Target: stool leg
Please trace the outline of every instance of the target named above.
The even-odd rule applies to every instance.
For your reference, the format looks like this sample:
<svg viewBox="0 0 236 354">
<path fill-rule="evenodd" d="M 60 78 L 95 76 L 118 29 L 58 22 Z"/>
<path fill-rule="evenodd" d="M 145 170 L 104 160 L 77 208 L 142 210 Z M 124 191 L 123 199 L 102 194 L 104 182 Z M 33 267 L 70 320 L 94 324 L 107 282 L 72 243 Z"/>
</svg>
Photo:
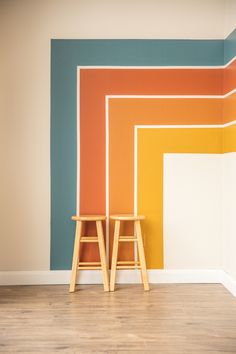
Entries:
<svg viewBox="0 0 236 354">
<path fill-rule="evenodd" d="M 140 262 L 142 279 L 144 287 L 144 290 L 149 290 L 148 276 L 147 273 L 145 257 L 143 243 L 140 221 L 136 219 L 135 224 L 135 225 L 137 236 L 138 249 L 139 257 Z"/>
<path fill-rule="evenodd" d="M 104 291 L 109 291 L 109 284 L 108 269 L 106 260 L 106 256 L 103 231 L 102 225 L 102 221 L 96 221 L 96 225 L 98 238 L 99 251 L 100 255 L 101 264 L 103 276 Z"/>
<path fill-rule="evenodd" d="M 110 286 L 110 291 L 114 291 L 115 285 L 116 268 L 117 264 L 118 250 L 119 237 L 120 227 L 120 222 L 121 221 L 117 220 L 115 222 L 115 227 L 113 244 L 112 261 L 111 269 Z"/>
<path fill-rule="evenodd" d="M 80 240 L 82 232 L 82 221 L 77 221 L 76 224 L 76 228 L 74 244 L 73 259 L 72 263 L 72 267 L 71 278 L 70 287 L 69 291 L 71 292 L 75 292 L 76 278 L 79 259 Z"/>
</svg>

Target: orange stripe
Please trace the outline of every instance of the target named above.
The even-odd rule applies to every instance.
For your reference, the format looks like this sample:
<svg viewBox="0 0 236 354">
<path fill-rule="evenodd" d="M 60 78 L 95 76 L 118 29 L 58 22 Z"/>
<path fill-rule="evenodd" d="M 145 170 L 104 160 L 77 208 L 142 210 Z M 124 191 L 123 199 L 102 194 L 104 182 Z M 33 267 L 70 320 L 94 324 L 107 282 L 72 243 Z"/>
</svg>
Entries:
<svg viewBox="0 0 236 354">
<path fill-rule="evenodd" d="M 80 115 L 81 143 L 81 197 L 80 204 L 82 213 L 88 213 L 92 212 L 101 213 L 105 213 L 105 111 L 104 96 L 110 94 L 171 94 L 222 94 L 222 77 L 223 73 L 221 69 L 210 70 L 206 69 L 192 70 L 191 69 L 149 70 L 121 69 L 97 70 L 93 70 L 81 70 L 80 77 L 81 82 L 80 87 L 81 92 Z"/>
<path fill-rule="evenodd" d="M 224 85 L 224 93 L 226 93 L 236 88 L 236 60 L 235 60 L 225 69 L 224 70 L 224 81 L 223 79 Z"/>
<path fill-rule="evenodd" d="M 229 122 L 235 120 L 236 120 L 236 93 L 233 94 L 224 99 L 223 106 L 224 107 L 223 112 L 223 121 L 224 123 Z"/>
<path fill-rule="evenodd" d="M 219 99 L 214 100 L 209 99 L 140 99 L 109 99 L 109 159 L 110 193 L 109 204 L 111 213 L 118 213 L 122 211 L 127 212 L 133 212 L 133 196 L 134 144 L 134 125 L 149 124 L 221 124 L 222 101 Z"/>
<path fill-rule="evenodd" d="M 206 69 L 172 69 L 168 70 L 158 69 L 154 70 L 127 69 L 85 70 L 81 69 L 80 76 L 80 95 L 81 99 L 80 106 L 80 125 L 81 137 L 80 145 L 81 149 L 80 164 L 80 199 L 81 213 L 86 214 L 94 213 L 105 214 L 105 103 L 105 95 L 112 94 L 135 94 L 139 95 L 168 94 L 222 94 L 222 84 L 223 71 L 219 69 L 210 70 Z M 98 260 L 98 253 L 92 245 L 86 245 L 86 259 L 91 259 L 94 254 L 94 260 Z"/>
<path fill-rule="evenodd" d="M 146 99 L 142 98 L 132 99 L 125 98 L 123 99 L 110 99 L 109 102 L 109 204 L 110 214 L 123 213 L 132 213 L 134 204 L 134 125 L 173 124 L 220 124 L 222 112 L 222 99 Z M 125 257 L 133 257 L 132 246 L 127 253 L 127 245 L 125 245 Z M 110 244 L 112 248 L 113 223 L 110 224 Z M 121 248 L 121 257 L 124 257 L 124 253 Z M 130 233 L 131 229 L 126 232 Z"/>
</svg>

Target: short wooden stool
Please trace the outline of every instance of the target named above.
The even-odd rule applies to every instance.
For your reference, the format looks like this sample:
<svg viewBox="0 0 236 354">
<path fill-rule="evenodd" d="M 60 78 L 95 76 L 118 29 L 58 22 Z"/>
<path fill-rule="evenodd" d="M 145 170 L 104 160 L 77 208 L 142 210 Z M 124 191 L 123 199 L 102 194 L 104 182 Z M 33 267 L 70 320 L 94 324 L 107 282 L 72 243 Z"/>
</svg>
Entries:
<svg viewBox="0 0 236 354">
<path fill-rule="evenodd" d="M 114 291 L 115 283 L 116 269 L 140 269 L 141 273 L 144 290 L 149 290 L 148 276 L 147 275 L 146 264 L 142 237 L 140 221 L 141 220 L 145 219 L 145 217 L 141 215 L 113 215 L 109 218 L 115 220 L 115 225 L 113 245 L 112 262 L 111 268 L 110 285 L 110 291 Z M 139 261 L 117 261 L 118 255 L 118 250 L 119 242 L 137 242 L 138 249 Z M 120 225 L 121 221 L 133 221 L 136 235 L 132 236 L 120 236 Z"/>
<path fill-rule="evenodd" d="M 104 240 L 103 232 L 102 221 L 106 219 L 106 216 L 94 215 L 86 215 L 82 216 L 72 216 L 72 220 L 76 222 L 76 228 L 74 246 L 72 266 L 71 280 L 70 287 L 70 292 L 74 292 L 76 283 L 77 271 L 80 270 L 86 270 L 101 269 L 102 271 L 103 277 L 104 291 L 109 291 L 109 284 L 108 269 L 106 259 L 106 254 Z M 100 256 L 100 262 L 79 262 L 79 258 L 80 244 L 82 242 L 91 242 L 98 243 Z M 96 222 L 97 236 L 82 236 L 83 222 Z"/>
</svg>

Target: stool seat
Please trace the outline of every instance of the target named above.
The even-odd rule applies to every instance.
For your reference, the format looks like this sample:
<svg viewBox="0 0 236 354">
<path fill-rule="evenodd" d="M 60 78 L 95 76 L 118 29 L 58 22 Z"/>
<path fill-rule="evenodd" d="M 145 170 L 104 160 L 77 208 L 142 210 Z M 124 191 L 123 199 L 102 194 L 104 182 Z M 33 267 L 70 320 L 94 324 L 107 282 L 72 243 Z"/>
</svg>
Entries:
<svg viewBox="0 0 236 354">
<path fill-rule="evenodd" d="M 80 215 L 76 216 L 72 216 L 71 219 L 74 221 L 101 221 L 106 220 L 106 216 L 102 215 Z"/>
<path fill-rule="evenodd" d="M 144 220 L 145 218 L 146 217 L 142 215 L 126 214 L 121 214 L 117 215 L 112 215 L 111 214 L 110 219 L 114 220 L 125 221 L 129 221 Z"/>
</svg>

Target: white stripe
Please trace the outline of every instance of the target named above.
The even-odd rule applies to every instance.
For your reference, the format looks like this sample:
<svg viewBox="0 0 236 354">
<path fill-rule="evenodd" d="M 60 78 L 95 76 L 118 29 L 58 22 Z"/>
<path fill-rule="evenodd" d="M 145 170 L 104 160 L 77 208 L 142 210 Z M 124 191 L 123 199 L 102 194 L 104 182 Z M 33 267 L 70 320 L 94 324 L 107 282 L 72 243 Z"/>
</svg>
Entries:
<svg viewBox="0 0 236 354">
<path fill-rule="evenodd" d="M 223 94 L 223 98 L 226 98 L 231 95 L 235 93 L 236 92 L 236 88 L 230 91 L 224 95 Z"/>
<path fill-rule="evenodd" d="M 76 211 L 77 215 L 80 215 L 80 86 L 81 85 L 77 84 L 77 167 L 76 186 L 77 191 L 76 202 Z M 80 83 L 80 69 L 78 66 L 77 71 L 77 82 Z"/>
<path fill-rule="evenodd" d="M 236 120 L 233 121 L 228 123 L 223 124 L 207 125 L 135 125 L 134 128 L 134 187 L 134 209 L 135 213 L 138 213 L 138 205 L 137 201 L 138 197 L 138 180 L 137 182 L 138 174 L 138 168 L 137 170 L 138 162 L 138 129 L 182 129 L 203 128 L 223 128 L 231 126 L 235 124 L 236 124 Z"/>
<path fill-rule="evenodd" d="M 152 69 L 224 69 L 228 67 L 236 58 L 236 56 L 233 57 L 233 58 L 229 60 L 226 64 L 222 65 L 213 66 L 213 65 L 196 66 L 190 65 L 191 66 L 186 65 L 182 66 L 178 65 L 178 66 L 171 65 L 167 66 L 168 65 L 162 66 L 159 65 L 155 66 L 126 66 L 111 66 L 101 65 L 87 66 L 89 65 L 81 66 L 77 66 L 81 69 L 86 69 L 84 70 L 91 69 L 89 70 L 98 69 L 145 69 L 143 70 Z"/>
<path fill-rule="evenodd" d="M 167 94 L 149 95 L 105 95 L 110 99 L 118 99 L 122 98 L 133 99 L 137 98 L 142 99 L 142 98 L 147 99 L 175 99 L 173 98 L 182 99 L 222 99 L 226 98 L 231 95 L 235 93 L 236 93 L 236 88 L 223 95 L 180 95 L 172 94 L 165 95 Z"/>
<path fill-rule="evenodd" d="M 113 70 L 120 69 L 118 70 L 123 69 L 125 70 L 130 69 L 146 70 L 161 69 L 208 69 L 223 69 L 229 65 L 228 63 L 224 65 L 210 66 L 205 66 L 207 65 L 201 66 L 196 66 L 190 65 L 192 66 L 183 66 L 179 65 L 175 66 L 174 65 L 166 66 L 168 65 L 159 66 L 161 65 L 153 66 L 126 66 L 128 65 L 122 66 L 109 66 L 101 65 L 87 66 L 83 66 L 79 65 L 80 69 L 89 70 L 93 70 L 102 69 L 106 70 L 115 69 Z M 229 63 L 232 62 L 236 57 L 236 55 L 233 59 L 233 60 L 231 59 Z"/>
<path fill-rule="evenodd" d="M 225 40 L 235 31 L 235 27 L 232 31 L 232 28 L 225 36 L 224 38 L 223 36 L 223 40 Z"/>
<path fill-rule="evenodd" d="M 138 172 L 137 174 L 138 168 L 137 149 L 137 129 L 135 125 L 134 127 L 134 213 L 136 216 L 138 212 L 137 209 L 137 186 L 138 180 L 137 181 Z M 138 243 L 134 242 L 134 260 L 137 261 L 138 259 L 137 244 Z M 134 232 L 135 237 L 136 236 L 136 232 Z"/>
<path fill-rule="evenodd" d="M 108 95 L 106 96 L 110 98 L 108 99 L 120 99 L 122 98 L 133 99 L 137 98 L 142 99 L 142 98 L 149 99 L 171 99 L 175 98 L 180 99 L 198 99 L 202 98 L 209 99 L 220 99 L 224 98 L 223 95 L 185 95 L 167 94 L 169 95 L 164 94 L 160 94 L 158 95 Z"/>
<path fill-rule="evenodd" d="M 108 97 L 105 97 L 105 109 L 106 129 L 106 175 L 106 218 L 107 216 L 106 223 L 106 247 L 107 253 L 106 251 L 108 265 L 109 263 L 109 102 Z"/>
<path fill-rule="evenodd" d="M 148 98 L 152 99 L 157 98 L 167 98 L 165 99 L 174 98 L 193 98 L 216 99 L 222 99 L 227 97 L 236 92 L 236 88 L 229 92 L 224 95 L 105 95 L 106 115 L 106 214 L 107 218 L 106 225 L 106 249 L 109 250 L 109 179 L 109 111 L 109 99 L 120 98 L 143 98 L 147 99 Z M 213 67 L 162 67 L 154 66 L 156 67 L 121 66 L 101 67 L 103 66 L 78 66 L 77 69 L 77 181 L 76 183 L 77 187 L 76 210 L 78 216 L 80 213 L 80 70 L 83 69 L 130 69 L 158 69 L 158 68 L 162 69 L 193 68 L 197 69 L 198 68 L 225 68 L 233 62 L 236 58 L 234 56 L 225 66 Z M 220 125 L 196 125 L 180 126 L 176 125 L 170 126 L 164 125 L 156 126 L 158 128 L 218 128 L 225 127 L 233 125 L 236 121 L 234 121 Z M 137 213 L 137 196 L 135 192 L 134 208 L 134 212 Z M 135 126 L 135 133 L 137 128 L 147 128 L 150 126 L 146 126 Z M 135 137 L 135 150 L 137 154 L 137 140 Z M 136 169 L 135 174 L 137 174 L 137 160 L 135 161 Z M 135 189 L 137 193 L 137 180 L 135 183 Z M 107 257 L 109 260 L 109 252 L 107 252 Z M 155 126 L 151 126 L 154 128 Z"/>
<path fill-rule="evenodd" d="M 226 63 L 226 64 L 222 66 L 223 69 L 228 67 L 228 66 L 232 64 L 232 63 L 236 58 L 236 56 L 235 56 L 230 60 Z"/>
<path fill-rule="evenodd" d="M 138 128 L 145 129 L 168 129 L 175 128 L 180 129 L 185 128 L 183 129 L 198 128 L 222 128 L 234 125 L 235 123 L 236 125 L 236 120 L 235 120 L 228 123 L 221 124 L 203 125 L 181 125 L 135 125 L 136 129 L 140 129 Z"/>
<path fill-rule="evenodd" d="M 232 125 L 236 124 L 236 120 L 223 124 L 222 125 L 223 129 L 225 127 L 233 126 Z"/>
<path fill-rule="evenodd" d="M 137 180 L 138 163 L 137 156 L 137 147 L 138 149 L 137 142 L 137 126 L 134 126 L 134 214 L 137 214 Z"/>
</svg>

